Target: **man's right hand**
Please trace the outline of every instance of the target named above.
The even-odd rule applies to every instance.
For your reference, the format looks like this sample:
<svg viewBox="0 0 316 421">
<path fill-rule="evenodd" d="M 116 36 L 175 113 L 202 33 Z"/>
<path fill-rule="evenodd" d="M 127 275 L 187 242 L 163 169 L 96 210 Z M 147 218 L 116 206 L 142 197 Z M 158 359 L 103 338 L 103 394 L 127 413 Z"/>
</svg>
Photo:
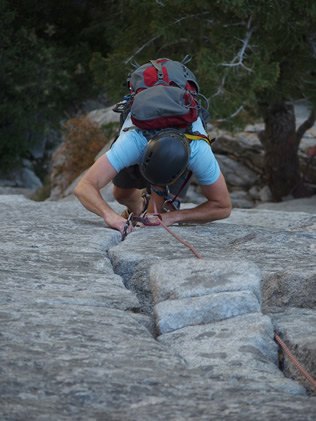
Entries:
<svg viewBox="0 0 316 421">
<path fill-rule="evenodd" d="M 113 218 L 113 220 L 106 222 L 108 226 L 119 231 L 122 235 L 122 239 L 124 239 L 126 236 L 127 235 L 133 231 L 133 227 L 132 223 L 128 223 L 128 220 L 118 215 L 115 215 L 117 216 Z"/>
</svg>

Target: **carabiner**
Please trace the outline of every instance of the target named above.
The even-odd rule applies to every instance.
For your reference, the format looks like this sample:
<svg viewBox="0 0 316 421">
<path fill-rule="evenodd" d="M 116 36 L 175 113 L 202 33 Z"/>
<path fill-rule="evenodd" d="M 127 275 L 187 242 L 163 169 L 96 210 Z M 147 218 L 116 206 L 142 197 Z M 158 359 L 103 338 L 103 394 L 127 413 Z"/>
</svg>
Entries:
<svg viewBox="0 0 316 421">
<path fill-rule="evenodd" d="M 162 210 L 166 212 L 170 212 L 170 209 L 167 208 L 167 204 L 170 204 L 174 209 L 175 210 L 179 210 L 180 208 L 180 200 L 166 199 L 162 206 Z"/>
<path fill-rule="evenodd" d="M 122 236 L 122 241 L 124 241 L 127 235 L 127 233 L 129 226 L 131 223 L 132 217 L 133 219 L 133 215 L 134 214 L 130 213 L 127 220 L 125 225 L 124 228 Z"/>
</svg>

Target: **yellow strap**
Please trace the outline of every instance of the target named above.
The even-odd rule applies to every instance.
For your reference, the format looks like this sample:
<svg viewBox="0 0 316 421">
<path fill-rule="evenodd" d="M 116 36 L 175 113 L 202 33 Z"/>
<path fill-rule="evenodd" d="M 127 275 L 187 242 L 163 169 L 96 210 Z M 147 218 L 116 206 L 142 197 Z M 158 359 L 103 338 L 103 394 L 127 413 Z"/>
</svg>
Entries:
<svg viewBox="0 0 316 421">
<path fill-rule="evenodd" d="M 185 135 L 188 139 L 193 140 L 202 140 L 206 141 L 210 146 L 211 144 L 211 140 L 208 135 L 207 138 L 202 136 L 196 135 L 186 134 L 185 132 Z"/>
</svg>

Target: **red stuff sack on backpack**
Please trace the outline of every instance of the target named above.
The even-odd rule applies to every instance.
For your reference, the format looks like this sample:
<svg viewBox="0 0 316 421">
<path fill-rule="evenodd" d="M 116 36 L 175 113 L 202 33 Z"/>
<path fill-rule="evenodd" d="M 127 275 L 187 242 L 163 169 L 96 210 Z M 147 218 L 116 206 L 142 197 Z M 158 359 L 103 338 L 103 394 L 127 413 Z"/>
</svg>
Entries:
<svg viewBox="0 0 316 421">
<path fill-rule="evenodd" d="M 161 129 L 171 127 L 185 128 L 196 120 L 198 116 L 198 106 L 192 94 L 181 88 L 161 85 L 157 85 L 153 87 L 142 91 L 135 96 L 131 109 L 131 119 L 134 125 L 142 129 Z"/>
</svg>

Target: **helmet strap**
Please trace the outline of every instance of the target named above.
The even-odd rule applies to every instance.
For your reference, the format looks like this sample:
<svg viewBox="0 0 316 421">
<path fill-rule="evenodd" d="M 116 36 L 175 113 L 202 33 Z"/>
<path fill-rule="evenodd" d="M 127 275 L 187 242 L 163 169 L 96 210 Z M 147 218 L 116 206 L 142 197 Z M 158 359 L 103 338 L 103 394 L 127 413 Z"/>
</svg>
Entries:
<svg viewBox="0 0 316 421">
<path fill-rule="evenodd" d="M 177 199 L 179 195 L 192 176 L 192 171 L 189 171 L 184 181 L 176 195 L 172 198 L 170 195 L 169 187 L 167 186 L 164 187 L 163 191 L 161 191 L 157 190 L 154 186 L 152 186 L 152 190 L 160 197 L 164 197 L 165 201 L 164 206 L 168 203 L 172 205 L 176 211 L 180 208 L 180 201 L 178 200 Z"/>
</svg>

